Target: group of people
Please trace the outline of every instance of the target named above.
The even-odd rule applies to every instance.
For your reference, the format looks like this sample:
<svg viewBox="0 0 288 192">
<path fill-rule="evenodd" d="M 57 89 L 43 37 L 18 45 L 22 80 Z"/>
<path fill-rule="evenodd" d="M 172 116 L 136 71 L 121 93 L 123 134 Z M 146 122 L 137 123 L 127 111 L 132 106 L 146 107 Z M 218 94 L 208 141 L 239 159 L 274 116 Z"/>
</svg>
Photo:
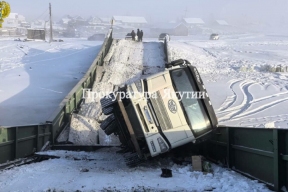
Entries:
<svg viewBox="0 0 288 192">
<path fill-rule="evenodd" d="M 135 40 L 136 34 L 138 38 L 139 39 L 137 39 L 139 43 L 141 41 L 142 42 L 143 37 L 143 33 L 142 29 L 141 32 L 138 28 L 137 31 L 137 33 L 133 32 L 135 31 L 133 29 L 131 33 L 132 39 L 134 42 Z"/>
</svg>

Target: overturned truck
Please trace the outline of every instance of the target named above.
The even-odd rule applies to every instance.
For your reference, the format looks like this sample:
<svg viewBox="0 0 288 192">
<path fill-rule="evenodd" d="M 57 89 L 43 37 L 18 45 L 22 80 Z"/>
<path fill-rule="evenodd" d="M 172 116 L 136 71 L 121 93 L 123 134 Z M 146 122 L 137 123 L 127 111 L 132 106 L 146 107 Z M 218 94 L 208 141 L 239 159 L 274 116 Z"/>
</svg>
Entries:
<svg viewBox="0 0 288 192">
<path fill-rule="evenodd" d="M 175 148 L 191 142 L 195 143 L 204 141 L 209 137 L 211 132 L 216 129 L 218 122 L 210 100 L 202 80 L 196 68 L 190 64 L 187 60 L 180 59 L 167 64 L 164 71 L 163 71 L 120 88 L 116 91 L 106 96 L 100 100 L 103 113 L 110 116 L 103 121 L 100 126 L 108 136 L 113 133 L 118 136 L 123 147 L 123 151 L 127 151 L 136 152 L 134 157 L 129 158 L 127 165 L 133 165 L 150 157 L 154 157 Z"/>
</svg>

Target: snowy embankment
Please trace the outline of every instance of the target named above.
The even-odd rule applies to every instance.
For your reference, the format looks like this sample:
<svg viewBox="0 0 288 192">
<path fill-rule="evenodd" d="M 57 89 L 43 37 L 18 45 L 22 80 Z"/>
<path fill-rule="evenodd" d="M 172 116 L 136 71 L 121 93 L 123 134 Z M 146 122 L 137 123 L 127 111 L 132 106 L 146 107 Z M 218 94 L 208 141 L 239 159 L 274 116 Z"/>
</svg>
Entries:
<svg viewBox="0 0 288 192">
<path fill-rule="evenodd" d="M 114 40 L 108 53 L 105 58 L 103 67 L 98 67 L 97 70 L 99 76 L 103 75 L 101 79 L 97 79 L 94 83 L 92 90 L 90 92 L 99 93 L 94 95 L 87 93 L 86 95 L 85 104 L 82 105 L 78 114 L 73 114 L 70 129 L 67 131 L 69 135 L 67 139 L 75 144 L 88 145 L 102 144 L 100 145 L 119 145 L 118 138 L 113 135 L 107 136 L 100 128 L 100 122 L 107 118 L 102 113 L 100 102 L 100 100 L 106 93 L 108 94 L 112 92 L 115 86 L 119 86 L 130 83 L 144 76 L 164 70 L 165 60 L 165 55 L 163 45 L 163 43 L 157 42 L 138 42 L 127 40 Z M 61 136 L 60 141 L 65 141 L 67 138 Z"/>
<path fill-rule="evenodd" d="M 220 124 L 234 126 L 242 126 L 276 128 L 288 128 L 288 114 L 287 110 L 288 102 L 288 73 L 273 72 L 267 71 L 267 66 L 273 67 L 281 65 L 284 68 L 288 67 L 288 55 L 286 51 L 288 48 L 288 37 L 283 37 L 259 35 L 251 35 L 239 36 L 236 35 L 232 36 L 222 36 L 219 41 L 201 40 L 171 41 L 169 45 L 171 54 L 171 59 L 183 58 L 188 60 L 199 69 L 210 97 Z"/>
<path fill-rule="evenodd" d="M 0 126 L 9 126 L 22 125 L 37 124 L 45 122 L 65 97 L 84 75 L 97 55 L 103 42 L 94 42 L 81 39 L 64 39 L 64 42 L 55 42 L 49 43 L 42 41 L 31 41 L 25 42 L 15 41 L 11 39 L 0 39 Z"/>
<path fill-rule="evenodd" d="M 262 192 L 270 191 L 264 185 L 249 179 L 239 174 L 217 166 L 213 166 L 214 173 L 203 174 L 202 172 L 193 171 L 192 165 L 176 165 L 169 159 L 155 159 L 151 162 L 142 165 L 135 168 L 128 168 L 125 164 L 123 156 L 115 152 L 120 148 L 104 148 L 97 151 L 88 153 L 87 152 L 53 151 L 43 152 L 42 154 L 54 155 L 60 157 L 60 159 L 52 159 L 38 163 L 13 168 L 0 173 L 0 191 L 16 191 L 20 192 L 24 191 L 37 192 L 56 191 L 54 192 L 87 191 L 91 192 L 102 191 L 130 191 L 185 191 L 189 192 L 193 191 L 197 192 L 210 191 L 217 192 L 232 191 L 245 192 L 249 191 Z M 172 178 L 161 178 L 161 167 L 171 168 L 173 174 Z"/>
<path fill-rule="evenodd" d="M 167 159 L 156 158 L 148 163 L 132 169 L 126 166 L 122 154 L 115 153 L 120 148 L 105 148 L 91 153 L 84 152 L 52 151 L 42 153 L 62 157 L 59 159 L 52 159 L 38 163 L 18 167 L 0 172 L 0 191 L 104 191 L 200 191 L 239 191 L 243 192 L 250 191 L 260 192 L 269 191 L 264 185 L 249 179 L 229 170 L 213 165 L 213 174 L 205 174 L 193 171 L 191 164 L 185 165 L 175 165 L 171 159 Z M 230 110 L 233 106 L 242 105 L 242 101 L 246 92 L 242 92 L 241 89 L 233 92 L 227 83 L 227 79 L 231 80 L 231 84 L 240 87 L 244 87 L 250 83 L 245 77 L 253 77 L 252 73 L 247 73 L 236 71 L 229 64 L 234 55 L 227 55 L 227 62 L 223 64 L 217 62 L 217 58 L 223 58 L 212 45 L 216 46 L 225 44 L 224 40 L 215 42 L 206 41 L 181 43 L 171 41 L 170 46 L 173 59 L 182 58 L 187 59 L 198 67 L 204 80 L 214 106 L 218 110 L 217 114 L 219 115 L 219 109 Z M 143 70 L 149 73 L 156 72 L 163 69 L 164 63 L 164 53 L 160 43 L 152 42 L 146 42 L 140 43 L 122 40 L 118 41 L 114 41 L 109 53 L 105 59 L 105 65 L 102 69 L 105 73 L 101 81 L 97 80 L 92 91 L 112 91 L 113 87 L 138 78 L 142 75 Z M 79 120 L 75 120 L 75 124 L 81 124 L 73 128 L 80 133 L 92 133 L 84 129 L 91 129 L 95 130 L 99 129 L 98 121 L 104 118 L 101 114 L 99 98 L 95 99 L 86 99 L 85 103 L 78 115 Z M 173 178 L 161 178 L 160 175 L 163 167 L 172 169 Z M 225 99 L 229 96 L 230 90 L 237 95 L 235 102 L 231 94 L 232 105 L 228 102 L 224 103 Z M 103 136 L 104 143 L 113 143 L 110 137 Z M 255 103 L 266 100 L 265 95 L 259 93 L 262 99 L 254 100 Z M 74 141 L 78 142 L 82 144 L 78 138 L 74 136 Z M 265 73 L 268 76 L 281 74 Z M 202 48 L 203 45 L 212 47 L 210 48 Z M 268 99 L 277 99 L 277 96 Z M 95 140 L 95 135 L 91 134 Z M 89 142 L 95 142 L 90 139 Z M 260 75 L 257 71 L 256 74 Z"/>
</svg>

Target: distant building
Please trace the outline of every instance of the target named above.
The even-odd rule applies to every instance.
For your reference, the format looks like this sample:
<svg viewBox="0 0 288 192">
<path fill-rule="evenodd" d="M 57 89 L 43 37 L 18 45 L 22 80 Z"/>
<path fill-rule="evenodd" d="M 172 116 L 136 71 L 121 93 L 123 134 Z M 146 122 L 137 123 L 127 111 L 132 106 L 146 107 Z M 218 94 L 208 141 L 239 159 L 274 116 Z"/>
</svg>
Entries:
<svg viewBox="0 0 288 192">
<path fill-rule="evenodd" d="M 113 16 L 114 24 L 130 26 L 137 27 L 144 27 L 147 23 L 146 19 L 143 17 L 126 16 Z"/>
<path fill-rule="evenodd" d="M 80 16 L 76 16 L 72 18 L 75 22 L 82 22 L 80 23 L 85 22 L 87 21 L 82 17 Z"/>
<path fill-rule="evenodd" d="M 234 27 L 236 26 L 231 26 L 227 21 L 223 20 L 212 20 L 210 27 L 213 31 L 213 33 L 223 34 L 227 34 L 234 33 L 234 32 L 240 30 Z"/>
<path fill-rule="evenodd" d="M 216 22 L 216 24 L 223 26 L 229 26 L 229 24 L 224 20 L 215 20 Z"/>
<path fill-rule="evenodd" d="M 111 23 L 111 18 L 102 17 L 98 18 L 100 19 L 102 23 L 109 24 Z"/>
<path fill-rule="evenodd" d="M 41 20 L 37 20 L 32 22 L 31 23 L 31 28 L 34 29 L 44 29 L 49 26 L 49 22 L 47 21 Z"/>
<path fill-rule="evenodd" d="M 2 25 L 3 28 L 16 28 L 21 26 L 21 22 L 25 22 L 25 17 L 17 13 L 10 13 L 8 17 L 4 19 L 4 21 Z"/>
<path fill-rule="evenodd" d="M 157 27 L 153 27 L 151 30 L 151 34 L 152 32 L 156 38 L 157 37 L 162 33 L 167 33 L 174 36 L 188 36 L 189 32 L 189 28 L 183 23 L 168 23 L 164 24 L 157 24 Z"/>
<path fill-rule="evenodd" d="M 183 18 L 183 21 L 186 25 L 191 27 L 192 26 L 202 26 L 206 23 L 200 18 Z"/>
<path fill-rule="evenodd" d="M 203 29 L 205 25 L 205 22 L 200 18 L 182 18 L 184 24 L 185 22 L 185 24 L 189 29 L 189 34 L 193 35 L 197 34 L 201 34 L 203 33 Z"/>
<path fill-rule="evenodd" d="M 43 29 L 27 29 L 27 39 L 36 40 L 45 40 L 45 30 Z"/>
<path fill-rule="evenodd" d="M 59 23 L 63 25 L 67 25 L 69 22 L 70 20 L 71 22 L 72 18 L 70 15 L 66 15 L 62 18 L 61 19 Z"/>
<path fill-rule="evenodd" d="M 26 31 L 26 28 L 30 26 L 25 20 L 25 18 L 24 16 L 17 13 L 10 13 L 8 17 L 4 19 L 4 21 L 2 25 L 3 28 L 0 29 L 0 35 L 3 36 L 10 36 L 25 35 Z"/>
<path fill-rule="evenodd" d="M 102 24 L 102 22 L 100 18 L 96 17 L 90 17 L 88 20 L 88 24 L 91 25 L 97 25 Z"/>
</svg>

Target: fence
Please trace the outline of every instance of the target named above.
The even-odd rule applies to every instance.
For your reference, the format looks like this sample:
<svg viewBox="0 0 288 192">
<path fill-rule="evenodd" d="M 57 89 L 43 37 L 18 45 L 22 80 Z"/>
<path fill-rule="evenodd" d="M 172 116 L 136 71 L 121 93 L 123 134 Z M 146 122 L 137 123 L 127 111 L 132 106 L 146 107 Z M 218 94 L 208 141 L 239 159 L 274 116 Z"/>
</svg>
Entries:
<svg viewBox="0 0 288 192">
<path fill-rule="evenodd" d="M 103 65 L 104 58 L 108 52 L 112 43 L 112 28 L 108 33 L 102 45 L 101 49 L 96 58 L 84 76 L 68 94 L 53 113 L 48 119 L 45 124 L 37 125 L 29 125 L 13 127 L 5 128 L 0 128 L 0 164 L 9 161 L 16 159 L 25 157 L 32 154 L 37 151 L 39 151 L 44 144 L 49 141 L 53 144 L 55 140 L 63 129 L 64 127 L 68 125 L 70 121 L 71 113 L 78 108 L 82 100 L 83 88 L 92 88 L 96 75 L 97 65 Z"/>
<path fill-rule="evenodd" d="M 204 147 L 203 152 L 206 157 L 217 162 L 220 162 L 229 168 L 250 177 L 254 178 L 267 184 L 274 188 L 275 191 L 279 191 L 285 187 L 288 189 L 288 129 L 273 129 L 251 128 L 225 127 L 220 127 L 213 135 L 210 141 Z"/>
</svg>

